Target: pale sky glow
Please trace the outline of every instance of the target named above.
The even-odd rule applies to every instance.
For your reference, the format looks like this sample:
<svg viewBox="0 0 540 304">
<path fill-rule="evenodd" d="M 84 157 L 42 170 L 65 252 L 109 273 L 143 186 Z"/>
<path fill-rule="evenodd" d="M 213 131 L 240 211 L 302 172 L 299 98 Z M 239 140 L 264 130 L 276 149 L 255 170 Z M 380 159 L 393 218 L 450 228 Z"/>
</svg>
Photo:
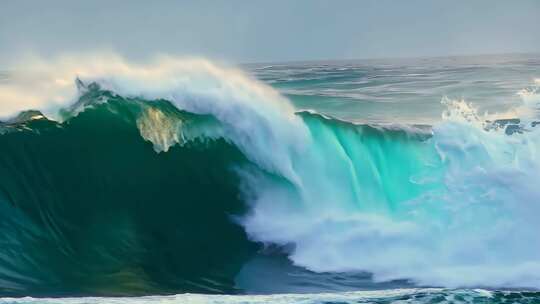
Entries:
<svg viewBox="0 0 540 304">
<path fill-rule="evenodd" d="M 62 53 L 101 50 L 113 51 L 135 60 L 148 58 L 158 53 L 203 56 L 231 62 L 264 62 L 302 60 L 394 57 L 440 56 L 456 54 L 474 54 L 540 51 L 540 0 L 475 0 L 434 1 L 430 0 L 342 0 L 250 1 L 246 0 L 216 1 L 189 0 L 185 1 L 115 1 L 105 0 L 83 1 L 54 0 L 50 1 L 4 0 L 0 2 L 0 64 L 5 66 L 22 54 L 31 53 L 46 56 Z"/>
</svg>

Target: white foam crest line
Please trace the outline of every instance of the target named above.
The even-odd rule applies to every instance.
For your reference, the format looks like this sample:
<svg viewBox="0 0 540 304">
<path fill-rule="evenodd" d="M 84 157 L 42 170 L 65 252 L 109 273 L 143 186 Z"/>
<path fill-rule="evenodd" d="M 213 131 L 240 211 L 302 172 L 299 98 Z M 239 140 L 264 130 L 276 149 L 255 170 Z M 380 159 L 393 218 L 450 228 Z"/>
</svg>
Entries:
<svg viewBox="0 0 540 304">
<path fill-rule="evenodd" d="M 445 289 L 429 288 L 424 289 L 399 289 L 349 292 L 337 293 L 293 294 L 257 295 L 215 295 L 193 294 L 181 294 L 169 296 L 118 297 L 78 297 L 56 298 L 34 298 L 30 297 L 18 298 L 0 298 L 0 303 L 62 303 L 69 304 L 112 303 L 220 303 L 314 303 L 338 301 L 339 302 L 354 303 L 359 300 L 370 300 L 385 299 L 395 297 L 418 294 L 431 294 L 445 291 Z"/>
<path fill-rule="evenodd" d="M 173 103 L 180 109 L 199 114 L 211 114 L 224 124 L 224 137 L 240 148 L 247 157 L 269 171 L 282 175 L 294 182 L 299 182 L 294 173 L 289 155 L 299 152 L 309 139 L 307 131 L 301 120 L 294 113 L 294 109 L 289 101 L 272 88 L 250 77 L 239 69 L 221 66 L 200 58 L 179 59 L 167 56 L 158 57 L 146 64 L 134 64 L 115 54 L 66 55 L 49 60 L 33 58 L 24 61 L 24 67 L 15 68 L 10 83 L 0 85 L 0 98 L 3 102 L 0 112 L 0 116 L 8 116 L 22 110 L 38 109 L 53 117 L 58 109 L 74 102 L 77 98 L 78 93 L 74 82 L 77 77 L 86 83 L 96 82 L 104 89 L 112 91 L 125 97 L 142 98 L 150 100 L 165 99 Z"/>
</svg>

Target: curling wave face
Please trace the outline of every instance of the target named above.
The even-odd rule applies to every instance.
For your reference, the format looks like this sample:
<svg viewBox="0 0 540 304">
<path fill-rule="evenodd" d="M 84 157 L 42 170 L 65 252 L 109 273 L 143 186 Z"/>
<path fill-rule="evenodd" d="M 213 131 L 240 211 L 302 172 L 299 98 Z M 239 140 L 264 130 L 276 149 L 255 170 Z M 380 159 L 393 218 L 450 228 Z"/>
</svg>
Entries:
<svg viewBox="0 0 540 304">
<path fill-rule="evenodd" d="M 51 64 L 35 64 L 36 68 L 54 82 L 37 79 L 36 90 L 27 89 L 16 80 L 0 85 L 1 98 L 11 97 L 15 106 L 30 100 L 50 117 L 51 104 L 66 105 L 53 122 L 37 112 L 27 112 L 3 124 L 0 133 L 0 201 L 2 210 L 0 272 L 5 294 L 126 294 L 166 292 L 235 292 L 234 279 L 248 258 L 259 252 L 265 243 L 286 247 L 289 259 L 296 265 L 315 272 L 371 272 L 376 281 L 407 279 L 421 285 L 439 286 L 540 287 L 539 224 L 536 218 L 540 193 L 534 183 L 539 177 L 540 132 L 536 126 L 538 97 L 534 88 L 523 92 L 522 120 L 512 122 L 512 129 L 497 122 L 489 123 L 466 102 L 447 100 L 442 122 L 429 128 L 356 125 L 310 112 L 296 113 L 288 101 L 272 89 L 236 71 L 199 60 L 163 59 L 151 65 L 131 65 L 120 59 L 90 62 L 82 69 L 79 61 L 67 58 Z M 32 98 L 39 95 L 46 101 L 40 104 Z M 78 89 L 67 81 L 78 79 Z"/>
<path fill-rule="evenodd" d="M 142 117 L 143 105 L 128 100 L 111 98 L 108 103 L 89 109 L 62 124 L 44 119 L 36 119 L 4 127 L 6 133 L 0 137 L 0 185 L 2 254 L 0 258 L 0 274 L 3 294 L 28 295 L 63 295 L 67 294 L 110 295 L 131 295 L 153 293 L 170 293 L 182 290 L 201 292 L 235 292 L 233 279 L 243 262 L 255 249 L 240 226 L 231 222 L 229 216 L 244 214 L 245 207 L 238 197 L 238 178 L 232 169 L 248 162 L 237 149 L 223 140 L 196 140 L 172 148 L 166 153 L 156 153 L 151 144 L 143 140 L 137 126 L 137 116 Z M 182 117 L 188 121 L 195 116 L 180 112 L 170 105 L 155 103 L 145 111 L 172 111 L 169 115 Z"/>
</svg>

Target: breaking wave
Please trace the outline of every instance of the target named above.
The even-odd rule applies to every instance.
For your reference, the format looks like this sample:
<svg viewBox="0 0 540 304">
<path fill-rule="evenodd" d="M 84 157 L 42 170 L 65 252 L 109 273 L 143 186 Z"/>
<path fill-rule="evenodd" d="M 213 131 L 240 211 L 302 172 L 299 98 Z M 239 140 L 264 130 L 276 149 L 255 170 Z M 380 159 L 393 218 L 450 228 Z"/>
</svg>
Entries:
<svg viewBox="0 0 540 304">
<path fill-rule="evenodd" d="M 314 272 L 370 272 L 375 281 L 407 279 L 418 285 L 454 287 L 519 287 L 540 288 L 539 190 L 535 183 L 540 177 L 540 132 L 537 127 L 539 97 L 534 87 L 521 92 L 524 102 L 513 119 L 489 120 L 464 101 L 443 100 L 447 107 L 439 124 L 429 127 L 368 126 L 342 121 L 311 112 L 296 112 L 289 102 L 277 92 L 234 69 L 221 67 L 206 61 L 165 58 L 148 65 L 132 65 L 116 57 L 105 61 L 63 59 L 53 63 L 34 64 L 41 76 L 30 88 L 15 76 L 0 85 L 1 99 L 6 101 L 5 117 L 27 105 L 43 111 L 25 111 L 0 126 L 0 277 L 3 294 L 61 295 L 66 294 L 116 295 L 187 292 L 236 292 L 235 277 L 247 260 L 272 245 L 281 249 L 295 265 Z"/>
</svg>

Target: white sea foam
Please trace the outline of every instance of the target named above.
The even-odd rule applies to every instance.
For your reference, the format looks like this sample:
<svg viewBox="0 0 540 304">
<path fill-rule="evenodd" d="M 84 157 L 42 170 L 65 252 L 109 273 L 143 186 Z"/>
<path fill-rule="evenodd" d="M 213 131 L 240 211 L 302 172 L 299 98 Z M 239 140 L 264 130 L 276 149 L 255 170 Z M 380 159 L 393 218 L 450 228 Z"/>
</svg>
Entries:
<svg viewBox="0 0 540 304">
<path fill-rule="evenodd" d="M 53 117 L 57 108 L 73 103 L 79 95 L 74 82 L 77 77 L 85 83 L 98 83 L 103 89 L 110 90 L 126 97 L 143 98 L 148 100 L 166 99 L 174 103 L 178 108 L 199 114 L 212 114 L 223 124 L 226 137 L 243 150 L 248 157 L 269 171 L 286 176 L 289 180 L 296 180 L 290 161 L 289 155 L 299 149 L 307 138 L 307 131 L 302 123 L 294 114 L 294 109 L 286 99 L 273 89 L 249 77 L 241 71 L 230 67 L 223 67 L 202 59 L 178 59 L 170 57 L 160 57 L 147 64 L 133 64 L 114 54 L 90 54 L 82 56 L 64 56 L 49 61 L 37 58 L 24 61 L 25 67 L 15 68 L 9 83 L 0 84 L 1 115 L 6 116 L 13 115 L 18 111 L 29 109 L 38 109 Z M 158 135 L 145 128 L 144 136 L 154 138 Z"/>
<path fill-rule="evenodd" d="M 67 298 L 33 298 L 29 297 L 21 298 L 0 298 L 0 303 L 21 304 L 43 303 L 48 304 L 93 304 L 108 303 L 112 304 L 119 303 L 146 304 L 159 303 L 164 304 L 171 303 L 218 304 L 270 303 L 281 304 L 300 303 L 305 304 L 330 303 L 375 303 L 379 302 L 386 303 L 390 300 L 394 300 L 394 303 L 399 303 L 400 297 L 412 297 L 416 295 L 422 295 L 421 301 L 427 303 L 445 290 L 441 289 L 395 289 L 393 290 L 365 291 L 338 293 L 302 294 L 251 295 L 215 295 L 193 294 L 183 294 L 167 296 L 123 297 L 89 297 Z M 472 300 L 472 296 L 481 296 L 486 299 L 489 299 L 488 290 L 483 294 L 479 291 L 471 291 L 471 297 L 466 296 L 458 303 L 469 303 L 468 298 Z M 446 303 L 445 299 L 438 303 Z M 451 295 L 447 297 L 451 300 Z M 407 302 L 405 299 L 403 303 Z"/>
</svg>

